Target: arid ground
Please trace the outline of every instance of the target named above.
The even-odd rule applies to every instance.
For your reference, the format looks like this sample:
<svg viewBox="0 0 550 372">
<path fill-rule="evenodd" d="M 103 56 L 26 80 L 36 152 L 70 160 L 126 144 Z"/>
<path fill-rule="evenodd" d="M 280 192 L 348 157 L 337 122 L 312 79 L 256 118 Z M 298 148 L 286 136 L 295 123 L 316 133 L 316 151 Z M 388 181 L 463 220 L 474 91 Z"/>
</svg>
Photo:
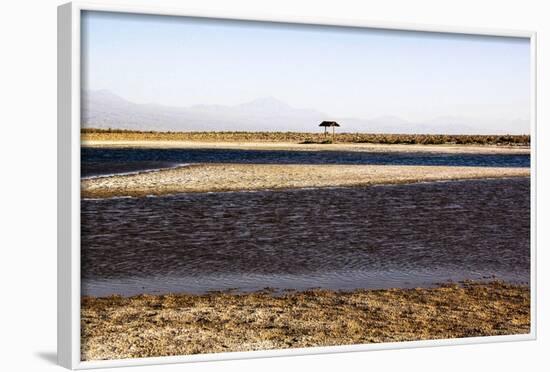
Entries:
<svg viewBox="0 0 550 372">
<path fill-rule="evenodd" d="M 306 347 L 484 336 L 530 333 L 530 299 L 528 287 L 497 282 L 485 283 L 470 283 L 451 284 L 433 288 L 376 290 L 360 290 L 349 292 L 318 290 L 277 294 L 268 290 L 249 294 L 237 294 L 222 292 L 199 295 L 145 295 L 130 297 L 82 298 L 82 338 L 81 351 L 83 360 L 127 358 Z"/>
</svg>

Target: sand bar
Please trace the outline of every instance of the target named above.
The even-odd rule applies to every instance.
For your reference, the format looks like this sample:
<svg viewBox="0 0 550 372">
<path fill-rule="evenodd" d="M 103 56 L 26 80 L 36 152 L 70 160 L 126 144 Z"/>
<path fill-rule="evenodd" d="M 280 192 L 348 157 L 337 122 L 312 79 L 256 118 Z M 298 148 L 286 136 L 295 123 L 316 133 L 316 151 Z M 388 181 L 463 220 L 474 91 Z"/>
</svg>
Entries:
<svg viewBox="0 0 550 372">
<path fill-rule="evenodd" d="M 525 146 L 468 145 L 444 145 L 392 144 L 350 143 L 318 144 L 306 144 L 287 142 L 234 142 L 224 141 L 214 142 L 167 140 L 85 140 L 81 143 L 83 147 L 102 148 L 150 148 L 157 149 L 161 148 L 170 149 L 216 149 L 251 150 L 309 151 L 357 151 L 383 153 L 402 152 L 449 153 L 480 154 L 530 154 L 530 148 Z"/>
<path fill-rule="evenodd" d="M 82 198 L 99 198 L 119 196 L 135 196 L 162 195 L 189 192 L 208 192 L 287 189 L 321 187 L 363 186 L 379 184 L 394 184 L 426 181 L 529 176 L 529 168 L 458 167 L 450 166 L 399 166 L 377 165 L 301 165 L 261 164 L 199 164 L 144 173 L 96 178 L 81 180 Z"/>
<path fill-rule="evenodd" d="M 215 293 L 203 295 L 146 295 L 131 297 L 83 298 L 81 316 L 81 354 L 83 360 L 131 358 L 220 352 L 261 350 L 434 339 L 519 334 L 530 333 L 530 287 L 493 282 L 489 283 L 467 283 L 463 285 L 450 284 L 435 288 L 375 290 L 360 290 L 352 292 L 339 292 L 323 290 L 291 292 L 278 297 L 267 291 L 247 294 Z"/>
</svg>

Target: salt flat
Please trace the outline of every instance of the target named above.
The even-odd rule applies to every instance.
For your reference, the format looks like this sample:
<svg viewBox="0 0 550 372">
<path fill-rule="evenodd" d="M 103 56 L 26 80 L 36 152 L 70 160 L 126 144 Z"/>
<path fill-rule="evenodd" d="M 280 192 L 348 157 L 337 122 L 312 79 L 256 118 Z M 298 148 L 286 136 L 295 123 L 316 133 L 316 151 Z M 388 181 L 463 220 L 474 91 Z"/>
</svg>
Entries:
<svg viewBox="0 0 550 372">
<path fill-rule="evenodd" d="M 200 141 L 160 140 L 106 140 L 82 139 L 82 147 L 148 148 L 187 149 L 225 149 L 303 151 L 354 151 L 377 152 L 385 153 L 390 152 L 462 153 L 467 154 L 530 154 L 530 148 L 525 146 L 468 145 L 440 145 L 400 144 L 354 143 L 345 143 L 323 144 L 318 143 L 308 144 L 289 142 L 252 142 L 218 141 L 214 142 Z"/>
<path fill-rule="evenodd" d="M 336 187 L 365 186 L 379 184 L 396 184 L 403 183 L 468 179 L 529 176 L 530 172 L 529 168 L 470 167 L 456 166 L 350 165 L 318 164 L 199 164 L 144 173 L 85 179 L 81 181 L 82 198 L 97 198 L 121 196 L 133 196 L 162 195 L 189 192 L 208 192 L 266 190 L 320 187 Z"/>
</svg>

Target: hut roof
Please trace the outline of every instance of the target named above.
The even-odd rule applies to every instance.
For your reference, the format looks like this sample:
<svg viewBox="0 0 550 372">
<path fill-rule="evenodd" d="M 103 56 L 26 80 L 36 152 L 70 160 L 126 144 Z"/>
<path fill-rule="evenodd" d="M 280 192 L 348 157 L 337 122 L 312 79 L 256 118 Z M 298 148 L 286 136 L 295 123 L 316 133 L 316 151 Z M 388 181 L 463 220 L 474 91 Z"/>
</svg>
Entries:
<svg viewBox="0 0 550 372">
<path fill-rule="evenodd" d="M 337 122 L 333 121 L 323 121 L 323 122 L 319 124 L 319 126 L 324 127 L 340 127 L 340 126 Z"/>
</svg>

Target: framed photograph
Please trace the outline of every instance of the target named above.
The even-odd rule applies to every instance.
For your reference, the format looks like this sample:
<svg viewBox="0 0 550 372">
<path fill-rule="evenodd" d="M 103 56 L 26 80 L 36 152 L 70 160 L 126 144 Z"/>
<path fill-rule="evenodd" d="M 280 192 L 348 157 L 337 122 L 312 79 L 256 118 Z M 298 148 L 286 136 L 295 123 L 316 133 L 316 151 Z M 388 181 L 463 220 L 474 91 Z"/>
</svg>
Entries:
<svg viewBox="0 0 550 372">
<path fill-rule="evenodd" d="M 371 23 L 367 21 L 262 16 L 257 14 L 198 13 L 182 10 L 74 2 L 58 7 L 58 354 L 60 365 L 73 369 L 401 348 L 535 339 L 536 324 L 535 297 L 536 34 L 532 32 Z"/>
</svg>

